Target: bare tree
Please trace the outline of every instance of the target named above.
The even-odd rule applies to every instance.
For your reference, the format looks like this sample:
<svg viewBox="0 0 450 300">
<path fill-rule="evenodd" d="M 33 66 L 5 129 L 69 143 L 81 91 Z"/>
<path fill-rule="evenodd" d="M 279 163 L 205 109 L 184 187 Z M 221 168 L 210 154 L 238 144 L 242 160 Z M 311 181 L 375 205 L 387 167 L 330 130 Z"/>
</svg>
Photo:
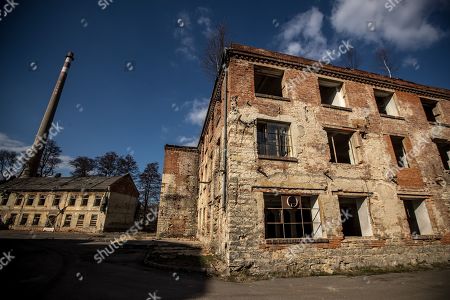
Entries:
<svg viewBox="0 0 450 300">
<path fill-rule="evenodd" d="M 56 143 L 54 140 L 49 139 L 46 144 L 44 149 L 40 163 L 38 169 L 38 175 L 42 177 L 46 177 L 54 175 L 54 172 L 56 168 L 62 161 L 60 158 L 62 151 L 60 147 Z"/>
<path fill-rule="evenodd" d="M 221 62 L 223 54 L 224 48 L 228 46 L 227 32 L 225 24 L 219 24 L 213 32 L 209 37 L 203 55 L 201 62 L 203 68 L 206 74 L 214 80 L 218 74 L 221 66 Z"/>
<path fill-rule="evenodd" d="M 70 173 L 74 176 L 85 177 L 91 175 L 91 172 L 95 169 L 96 165 L 96 161 L 94 159 L 84 156 L 80 156 L 74 159 L 75 160 L 70 161 L 70 165 L 74 167 L 74 171 Z"/>
<path fill-rule="evenodd" d="M 384 70 L 388 75 L 391 79 L 393 74 L 398 68 L 398 67 L 395 63 L 392 58 L 391 51 L 386 48 L 379 48 L 375 53 L 376 57 L 380 64 L 380 68 Z"/>
<path fill-rule="evenodd" d="M 16 161 L 17 153 L 13 151 L 5 150 L 0 150 L 0 182 L 5 180 L 5 176 L 3 176 L 3 173 L 7 170 L 12 168 Z"/>
<path fill-rule="evenodd" d="M 123 175 L 128 173 L 132 176 L 133 180 L 136 180 L 138 176 L 139 171 L 137 163 L 133 157 L 129 154 L 125 155 L 127 156 L 121 157 L 119 158 L 118 162 L 118 166 L 117 175 Z"/>
<path fill-rule="evenodd" d="M 149 207 L 159 202 L 159 198 L 161 185 L 161 176 L 158 170 L 158 162 L 148 163 L 144 170 L 139 176 L 139 185 L 140 193 L 142 198 L 143 206 L 143 211 L 145 217 L 148 211 Z"/>
<path fill-rule="evenodd" d="M 103 155 L 96 158 L 96 171 L 97 175 L 104 176 L 114 176 L 118 174 L 119 154 L 118 156 L 116 152 L 110 151 L 112 152 L 108 152 Z"/>
<path fill-rule="evenodd" d="M 344 62 L 345 66 L 349 68 L 356 69 L 360 66 L 360 58 L 359 54 L 355 48 L 352 48 L 347 51 L 344 56 Z"/>
</svg>

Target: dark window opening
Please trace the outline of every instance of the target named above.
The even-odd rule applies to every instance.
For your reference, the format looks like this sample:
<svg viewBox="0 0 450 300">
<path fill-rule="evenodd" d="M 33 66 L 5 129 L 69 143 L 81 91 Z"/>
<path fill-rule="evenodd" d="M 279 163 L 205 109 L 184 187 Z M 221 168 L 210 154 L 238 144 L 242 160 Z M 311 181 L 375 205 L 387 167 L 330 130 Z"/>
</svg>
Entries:
<svg viewBox="0 0 450 300">
<path fill-rule="evenodd" d="M 56 216 L 54 215 L 49 215 L 45 225 L 45 227 L 50 227 L 50 228 L 55 226 L 56 218 Z"/>
<path fill-rule="evenodd" d="M 440 142 L 436 142 L 437 147 L 439 152 L 440 157 L 445 170 L 450 170 L 450 143 Z"/>
<path fill-rule="evenodd" d="M 96 215 L 92 215 L 90 221 L 89 226 L 94 227 L 96 226 L 97 222 L 97 220 L 98 216 Z"/>
<path fill-rule="evenodd" d="M 41 195 L 39 199 L 38 204 L 40 206 L 44 206 L 45 204 L 46 197 L 45 195 Z"/>
<path fill-rule="evenodd" d="M 16 220 L 17 216 L 17 215 L 16 213 L 12 213 L 9 219 L 8 223 L 12 225 L 15 225 Z"/>
<path fill-rule="evenodd" d="M 82 227 L 84 224 L 84 214 L 80 214 L 78 217 L 77 224 L 76 222 L 76 227 Z"/>
<path fill-rule="evenodd" d="M 100 206 L 101 202 L 101 197 L 99 196 L 97 196 L 95 197 L 94 206 Z"/>
<path fill-rule="evenodd" d="M 408 222 L 411 234 L 414 235 L 421 235 L 420 231 L 416 216 L 415 209 L 414 201 L 410 200 L 405 200 L 404 203 L 405 208 Z"/>
<path fill-rule="evenodd" d="M 56 195 L 53 201 L 53 206 L 59 206 L 61 197 L 60 195 Z"/>
<path fill-rule="evenodd" d="M 70 227 L 71 223 L 72 215 L 68 214 L 70 215 L 66 215 L 64 222 L 63 227 Z"/>
<path fill-rule="evenodd" d="M 27 199 L 26 205 L 28 206 L 32 206 L 34 201 L 34 196 L 29 196 Z"/>
<path fill-rule="evenodd" d="M 21 205 L 23 200 L 23 196 L 18 196 L 15 202 L 16 207 L 17 206 Z"/>
<path fill-rule="evenodd" d="M 404 139 L 403 137 L 391 136 L 391 141 L 395 155 L 396 160 L 399 167 L 406 168 L 408 168 L 408 164 L 406 155 L 406 151 L 404 147 L 403 141 Z"/>
<path fill-rule="evenodd" d="M 71 196 L 69 200 L 69 206 L 75 206 L 76 199 L 75 196 Z"/>
<path fill-rule="evenodd" d="M 346 133 L 330 131 L 327 131 L 329 148 L 331 157 L 330 162 L 337 163 L 341 163 L 352 164 L 354 160 L 353 157 L 353 151 L 351 143 L 351 139 L 352 135 L 351 133 Z"/>
<path fill-rule="evenodd" d="M 281 70 L 264 67 L 258 66 L 254 66 L 254 76 L 255 94 L 261 94 L 282 97 L 282 85 L 283 71 Z"/>
<path fill-rule="evenodd" d="M 277 157 L 289 157 L 291 153 L 290 139 L 289 130 L 289 125 L 277 123 L 270 123 L 258 122 L 257 127 L 257 134 L 258 154 L 261 155 Z"/>
<path fill-rule="evenodd" d="M 319 88 L 321 99 L 321 103 L 330 105 L 337 106 L 345 107 L 344 101 L 342 97 L 341 92 L 342 83 L 335 82 L 323 80 L 319 80 Z"/>
<path fill-rule="evenodd" d="M 83 195 L 81 206 L 86 206 L 88 205 L 88 201 L 89 197 L 88 195 L 84 196 Z"/>
<path fill-rule="evenodd" d="M 3 196 L 1 197 L 2 199 L 1 205 L 3 206 L 7 205 L 8 200 L 8 196 Z"/>
<path fill-rule="evenodd" d="M 343 232 L 344 236 L 362 236 L 361 227 L 359 219 L 358 210 L 357 199 L 353 198 L 339 198 L 339 207 L 342 214 L 341 218 L 342 222 Z"/>
<path fill-rule="evenodd" d="M 436 113 L 436 109 L 437 103 L 438 102 L 429 100 L 421 99 L 422 106 L 426 115 L 427 120 L 430 122 L 435 122 L 437 121 L 436 117 L 439 115 L 434 113 Z"/>
<path fill-rule="evenodd" d="M 32 225 L 36 226 L 40 224 L 39 223 L 41 215 L 39 214 L 35 214 L 32 222 Z"/>
<path fill-rule="evenodd" d="M 20 221 L 20 225 L 26 225 L 28 220 L 28 214 L 23 214 L 21 219 Z"/>
<path fill-rule="evenodd" d="M 265 239 L 278 238 L 296 238 L 311 237 L 313 234 L 313 223 L 311 209 L 311 196 L 284 196 L 272 194 L 264 194 L 265 212 Z"/>
<path fill-rule="evenodd" d="M 382 114 L 394 116 L 398 116 L 398 111 L 393 98 L 393 94 L 394 93 L 376 90 L 375 89 L 374 94 L 378 110 L 380 114 Z"/>
</svg>

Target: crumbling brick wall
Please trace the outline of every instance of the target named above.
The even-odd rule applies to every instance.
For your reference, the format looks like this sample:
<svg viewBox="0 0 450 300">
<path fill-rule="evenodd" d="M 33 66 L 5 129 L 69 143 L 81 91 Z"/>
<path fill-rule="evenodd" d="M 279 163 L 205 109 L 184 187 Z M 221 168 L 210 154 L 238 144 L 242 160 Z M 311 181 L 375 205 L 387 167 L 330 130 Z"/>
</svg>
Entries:
<svg viewBox="0 0 450 300">
<path fill-rule="evenodd" d="M 198 188 L 199 179 L 198 178 L 198 153 L 197 148 L 165 145 L 165 153 L 160 203 L 158 215 L 157 232 L 157 237 L 195 237 L 197 229 L 197 210 Z"/>
</svg>

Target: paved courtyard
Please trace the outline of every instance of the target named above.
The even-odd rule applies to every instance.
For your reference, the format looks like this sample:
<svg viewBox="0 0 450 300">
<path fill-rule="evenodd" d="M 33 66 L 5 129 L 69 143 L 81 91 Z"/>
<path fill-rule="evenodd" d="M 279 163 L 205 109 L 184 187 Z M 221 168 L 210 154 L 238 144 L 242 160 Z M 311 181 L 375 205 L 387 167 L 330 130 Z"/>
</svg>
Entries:
<svg viewBox="0 0 450 300">
<path fill-rule="evenodd" d="M 151 240 L 137 240 L 128 242 L 123 248 L 111 250 L 110 245 L 106 240 L 115 235 L 97 236 L 74 234 L 56 235 L 57 239 L 49 239 L 48 234 L 32 233 L 14 233 L 2 231 L 0 235 L 0 255 L 7 258 L 0 261 L 5 263 L 0 271 L 0 282 L 2 295 L 11 295 L 20 300 L 30 296 L 34 299 L 201 299 L 381 299 L 450 299 L 450 269 L 351 277 L 343 276 L 329 276 L 302 278 L 276 279 L 244 283 L 227 282 L 205 276 L 200 274 L 153 269 L 142 264 L 149 243 L 156 243 Z M 93 256 L 103 249 L 111 252 L 103 262 L 97 263 Z"/>
</svg>

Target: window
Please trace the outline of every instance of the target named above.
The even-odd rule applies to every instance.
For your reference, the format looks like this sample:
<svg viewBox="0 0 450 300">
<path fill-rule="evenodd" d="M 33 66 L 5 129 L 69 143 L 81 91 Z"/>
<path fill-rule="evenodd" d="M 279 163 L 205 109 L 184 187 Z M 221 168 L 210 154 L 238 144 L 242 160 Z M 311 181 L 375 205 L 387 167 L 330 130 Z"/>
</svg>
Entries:
<svg viewBox="0 0 450 300">
<path fill-rule="evenodd" d="M 84 223 L 84 216 L 85 218 L 84 214 L 80 214 L 78 217 L 76 225 L 76 227 L 83 227 Z"/>
<path fill-rule="evenodd" d="M 265 234 L 265 239 L 278 238 L 293 238 L 316 237 L 321 237 L 320 216 L 317 198 L 316 196 L 284 195 L 264 194 Z"/>
<path fill-rule="evenodd" d="M 98 215 L 94 214 L 95 215 L 91 215 L 91 218 L 89 224 L 90 227 L 96 227 L 97 223 Z"/>
<path fill-rule="evenodd" d="M 32 225 L 36 226 L 40 224 L 39 223 L 41 215 L 39 214 L 35 214 L 32 222 Z"/>
<path fill-rule="evenodd" d="M 341 219 L 343 231 L 343 236 L 371 236 L 372 234 L 367 203 L 367 198 L 362 198 L 339 197 L 339 206 L 341 214 Z"/>
<path fill-rule="evenodd" d="M 404 142 L 403 144 L 404 138 L 402 137 L 394 136 L 390 136 L 391 141 L 395 156 L 396 161 L 399 167 L 406 168 L 408 168 L 408 164 L 406 151 L 404 147 Z"/>
<path fill-rule="evenodd" d="M 17 216 L 17 213 L 13 213 L 10 215 L 9 224 L 14 225 L 15 225 L 16 220 Z"/>
<path fill-rule="evenodd" d="M 15 203 L 16 206 L 20 206 L 21 205 L 23 200 L 23 196 L 22 195 L 18 195 L 20 196 L 17 196 Z"/>
<path fill-rule="evenodd" d="M 32 206 L 34 201 L 34 196 L 28 196 L 26 204 L 28 206 Z"/>
<path fill-rule="evenodd" d="M 438 149 L 439 153 L 443 166 L 445 170 L 450 170 L 450 143 L 441 141 L 435 141 L 436 145 Z"/>
<path fill-rule="evenodd" d="M 439 114 L 437 110 L 437 101 L 430 100 L 421 98 L 422 107 L 423 107 L 426 117 L 429 122 L 436 122 Z"/>
<path fill-rule="evenodd" d="M 1 204 L 2 206 L 6 206 L 8 201 L 8 196 L 6 195 L 0 195 L 1 200 Z"/>
<path fill-rule="evenodd" d="M 65 216 L 65 221 L 64 219 L 63 227 L 70 227 L 71 223 L 72 215 L 69 214 Z"/>
<path fill-rule="evenodd" d="M 69 200 L 69 206 L 75 206 L 76 199 L 75 196 L 71 196 Z"/>
<path fill-rule="evenodd" d="M 344 98 L 341 91 L 342 87 L 342 83 L 321 79 L 319 79 L 319 87 L 321 99 L 321 103 L 324 104 L 342 107 L 345 107 L 345 103 Z"/>
<path fill-rule="evenodd" d="M 54 227 L 56 222 L 56 216 L 54 215 L 49 215 L 46 222 L 45 227 L 49 227 L 50 228 Z"/>
<path fill-rule="evenodd" d="M 53 202 L 53 204 L 51 205 L 58 207 L 59 207 L 60 202 L 61 198 L 61 196 L 59 195 L 55 195 Z"/>
<path fill-rule="evenodd" d="M 95 197 L 94 206 L 100 206 L 101 202 L 101 197 L 99 196 L 97 196 Z"/>
<path fill-rule="evenodd" d="M 394 100 L 393 93 L 391 92 L 382 91 L 378 90 L 374 90 L 374 94 L 379 113 L 381 114 L 393 116 L 399 116 L 398 110 Z"/>
<path fill-rule="evenodd" d="M 281 70 L 266 67 L 258 66 L 254 66 L 254 76 L 255 94 L 268 95 L 273 96 L 282 97 L 282 85 L 283 71 Z"/>
<path fill-rule="evenodd" d="M 44 206 L 45 204 L 46 197 L 45 195 L 41 195 L 39 199 L 38 204 L 40 206 Z"/>
<path fill-rule="evenodd" d="M 88 195 L 84 195 L 82 199 L 81 207 L 82 206 L 87 206 L 88 204 L 89 197 Z"/>
<path fill-rule="evenodd" d="M 28 220 L 28 214 L 23 214 L 21 219 L 20 221 L 20 225 L 26 225 Z"/>
<path fill-rule="evenodd" d="M 330 158 L 331 156 L 330 162 L 334 163 L 338 163 L 355 164 L 355 158 L 351 139 L 353 134 L 349 132 L 344 132 L 329 130 L 327 130 L 328 141 L 330 152 Z"/>
<path fill-rule="evenodd" d="M 404 204 L 407 218 L 411 234 L 414 235 L 422 235 L 433 234 L 432 229 L 429 217 L 425 203 L 425 199 L 403 199 Z"/>
<path fill-rule="evenodd" d="M 291 151 L 289 129 L 289 125 L 280 123 L 270 123 L 262 122 L 258 121 L 257 128 L 257 135 L 258 153 L 259 155 L 277 157 L 288 157 L 291 155 Z"/>
</svg>

